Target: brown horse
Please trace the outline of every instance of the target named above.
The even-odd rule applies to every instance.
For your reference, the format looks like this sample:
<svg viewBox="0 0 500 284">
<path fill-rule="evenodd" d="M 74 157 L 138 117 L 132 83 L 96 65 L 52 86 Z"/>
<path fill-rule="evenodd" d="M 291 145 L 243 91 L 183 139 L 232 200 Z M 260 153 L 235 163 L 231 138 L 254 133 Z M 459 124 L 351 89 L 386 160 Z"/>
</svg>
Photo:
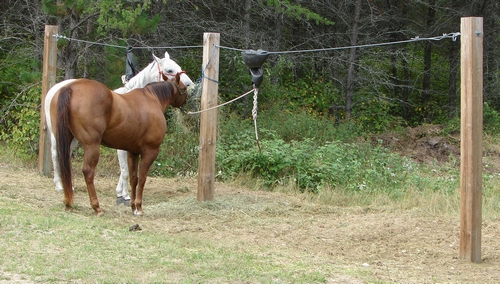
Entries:
<svg viewBox="0 0 500 284">
<path fill-rule="evenodd" d="M 70 144 L 74 138 L 82 145 L 84 152 L 84 159 L 83 172 L 90 200 L 91 206 L 99 216 L 103 214 L 98 201 L 94 184 L 95 169 L 99 159 L 100 145 L 128 151 L 129 179 L 131 187 L 131 207 L 134 215 L 142 215 L 142 197 L 147 175 L 151 165 L 158 155 L 160 146 L 166 132 L 166 121 L 163 113 L 170 104 L 177 108 L 183 105 L 187 96 L 186 87 L 180 80 L 178 73 L 173 81 L 150 83 L 143 88 L 135 89 L 125 94 L 120 95 L 110 90 L 104 85 L 96 81 L 85 79 L 78 79 L 61 88 L 54 96 L 51 102 L 51 118 L 54 132 L 56 136 L 59 165 L 64 192 L 64 202 L 66 210 L 71 210 L 73 203 L 73 195 L 70 156 Z"/>
</svg>

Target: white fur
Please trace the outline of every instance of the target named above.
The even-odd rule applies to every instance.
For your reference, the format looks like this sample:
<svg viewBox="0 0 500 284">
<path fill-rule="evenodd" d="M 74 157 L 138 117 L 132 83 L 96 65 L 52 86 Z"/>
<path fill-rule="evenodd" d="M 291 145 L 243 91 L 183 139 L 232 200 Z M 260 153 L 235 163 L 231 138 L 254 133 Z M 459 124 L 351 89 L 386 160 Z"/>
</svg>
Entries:
<svg viewBox="0 0 500 284">
<path fill-rule="evenodd" d="M 124 87 L 119 88 L 113 91 L 119 94 L 124 94 L 136 88 L 143 88 L 148 84 L 154 82 L 161 81 L 162 77 L 159 73 L 158 63 L 160 64 L 162 72 L 168 77 L 172 77 L 182 70 L 180 66 L 174 61 L 170 59 L 168 52 L 165 52 L 165 57 L 161 59 L 153 55 L 155 60 L 126 83 Z M 62 191 L 63 189 L 59 173 L 59 165 L 57 159 L 56 141 L 52 126 L 50 115 L 50 107 L 51 101 L 57 91 L 67 84 L 76 79 L 70 79 L 61 82 L 53 86 L 48 92 L 45 99 L 45 117 L 51 140 L 51 152 L 54 171 L 54 176 L 55 190 Z M 117 196 L 130 201 L 129 190 L 129 177 L 127 159 L 127 151 L 121 150 L 117 150 L 118 158 L 120 166 L 120 177 L 116 189 Z M 194 84 L 186 74 L 181 74 L 180 79 L 187 86 Z M 74 139 L 71 144 L 71 151 L 76 147 L 77 141 Z"/>
</svg>

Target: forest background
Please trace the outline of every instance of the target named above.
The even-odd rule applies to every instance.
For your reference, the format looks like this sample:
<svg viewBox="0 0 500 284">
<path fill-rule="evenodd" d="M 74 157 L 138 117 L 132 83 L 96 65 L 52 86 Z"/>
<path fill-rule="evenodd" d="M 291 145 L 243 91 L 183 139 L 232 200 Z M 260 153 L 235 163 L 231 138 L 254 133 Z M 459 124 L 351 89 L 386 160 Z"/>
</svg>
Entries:
<svg viewBox="0 0 500 284">
<path fill-rule="evenodd" d="M 84 77 L 101 81 L 113 90 L 121 85 L 121 76 L 125 73 L 126 47 L 132 45 L 138 69 L 142 69 L 153 60 L 151 53 L 161 57 L 166 50 L 194 81 L 201 77 L 202 37 L 205 32 L 220 32 L 222 46 L 238 49 L 262 49 L 268 51 L 300 51 L 404 41 L 417 37 L 425 38 L 460 32 L 460 18 L 465 17 L 484 17 L 484 73 L 485 131 L 495 137 L 500 131 L 500 111 L 500 69 L 499 45 L 500 37 L 500 2 L 491 0 L 410 0 L 406 1 L 386 0 L 295 1 L 291 0 L 215 0 L 211 1 L 181 0 L 146 1 L 86 0 L 1 0 L 0 71 L 0 141 L 22 156 L 36 160 L 38 149 L 44 25 L 57 25 L 61 36 L 85 41 L 58 40 L 58 80 Z M 230 178 L 246 170 L 261 178 L 268 186 L 299 177 L 299 187 L 315 191 L 333 175 L 325 166 L 332 166 L 325 160 L 317 165 L 318 156 L 345 158 L 342 154 L 349 153 L 352 160 L 367 154 L 351 144 L 335 144 L 339 151 L 333 154 L 332 141 L 353 142 L 372 135 L 422 125 L 441 125 L 448 135 L 459 131 L 460 91 L 460 39 L 448 38 L 438 41 L 428 40 L 362 48 L 272 54 L 264 64 L 265 76 L 259 95 L 259 117 L 261 140 L 267 141 L 267 153 L 257 154 L 251 122 L 251 98 L 221 108 L 217 164 L 220 178 Z M 190 174 L 197 170 L 197 132 L 191 128 L 189 136 L 169 112 L 169 133 L 153 174 L 164 175 Z M 220 54 L 219 94 L 221 101 L 226 101 L 250 90 L 251 78 L 238 50 L 222 48 Z M 385 169 L 388 180 L 395 177 Z M 347 173 L 344 186 L 349 186 L 349 179 Z M 190 47 L 186 48 L 162 48 L 158 47 Z"/>
</svg>

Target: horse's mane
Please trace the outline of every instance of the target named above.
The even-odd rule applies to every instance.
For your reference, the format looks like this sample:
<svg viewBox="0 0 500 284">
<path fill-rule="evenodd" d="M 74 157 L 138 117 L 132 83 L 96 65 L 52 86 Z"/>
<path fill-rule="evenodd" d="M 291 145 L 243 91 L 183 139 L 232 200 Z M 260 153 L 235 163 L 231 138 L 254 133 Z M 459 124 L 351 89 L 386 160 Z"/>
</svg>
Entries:
<svg viewBox="0 0 500 284">
<path fill-rule="evenodd" d="M 157 97 L 161 105 L 164 105 L 168 103 L 168 101 L 173 95 L 175 91 L 173 86 L 172 83 L 163 81 L 164 82 L 156 82 L 150 83 L 144 87 L 144 92 L 147 94 Z"/>
</svg>

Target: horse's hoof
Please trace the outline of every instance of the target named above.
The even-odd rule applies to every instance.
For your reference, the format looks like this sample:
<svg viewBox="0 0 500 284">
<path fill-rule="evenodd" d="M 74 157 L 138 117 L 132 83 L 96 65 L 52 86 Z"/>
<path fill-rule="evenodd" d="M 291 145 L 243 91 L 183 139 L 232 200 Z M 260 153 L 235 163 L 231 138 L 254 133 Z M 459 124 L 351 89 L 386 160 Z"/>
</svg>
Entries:
<svg viewBox="0 0 500 284">
<path fill-rule="evenodd" d="M 103 216 L 104 215 L 104 211 L 100 210 L 98 211 L 96 211 L 96 216 L 99 217 Z"/>
<path fill-rule="evenodd" d="M 134 215 L 137 216 L 142 216 L 143 214 L 143 212 L 136 209 L 135 211 L 134 209 Z"/>
<path fill-rule="evenodd" d="M 68 212 L 72 212 L 73 208 L 71 205 L 65 205 L 65 211 Z"/>
<path fill-rule="evenodd" d="M 116 205 L 124 204 L 126 206 L 130 206 L 130 199 L 124 199 L 124 198 L 120 196 L 121 197 L 117 197 L 116 201 Z"/>
</svg>

